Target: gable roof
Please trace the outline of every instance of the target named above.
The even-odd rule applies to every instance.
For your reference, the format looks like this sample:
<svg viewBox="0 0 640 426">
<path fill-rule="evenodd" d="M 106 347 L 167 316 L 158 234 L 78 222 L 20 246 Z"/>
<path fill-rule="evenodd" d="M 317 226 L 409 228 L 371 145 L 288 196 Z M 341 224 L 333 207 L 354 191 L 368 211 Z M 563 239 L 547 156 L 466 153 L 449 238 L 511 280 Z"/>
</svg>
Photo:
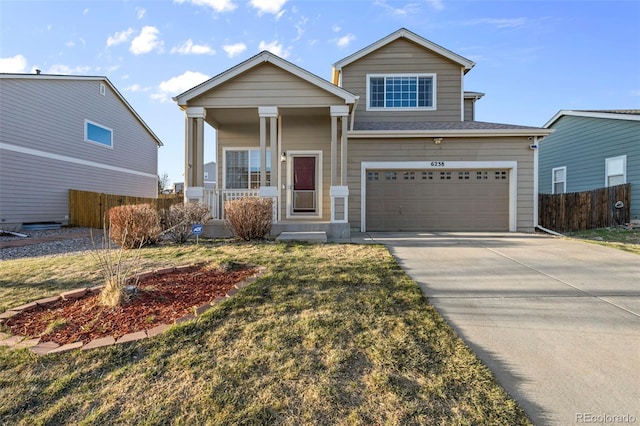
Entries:
<svg viewBox="0 0 640 426">
<path fill-rule="evenodd" d="M 374 43 L 356 52 L 337 62 L 333 66 L 333 82 L 337 85 L 337 78 L 342 68 L 356 61 L 382 47 L 401 38 L 409 40 L 428 50 L 430 50 L 458 64 L 464 68 L 465 75 L 476 63 L 430 41 L 404 28 L 402 28 Z"/>
<path fill-rule="evenodd" d="M 149 127 L 133 108 L 119 91 L 115 87 L 106 76 L 88 76 L 70 75 L 44 74 L 38 73 L 36 74 L 0 73 L 0 79 L 13 79 L 36 80 L 55 80 L 88 81 L 97 81 L 104 82 L 114 92 L 152 137 L 158 146 L 162 146 L 164 145 L 157 135 Z"/>
<path fill-rule="evenodd" d="M 258 54 L 239 64 L 184 92 L 172 98 L 182 107 L 186 106 L 187 102 L 244 73 L 264 63 L 269 63 L 286 71 L 314 85 L 343 99 L 348 104 L 352 104 L 356 102 L 358 97 L 350 92 L 337 86 L 326 80 L 287 61 L 268 51 L 263 51 Z"/>
<path fill-rule="evenodd" d="M 640 110 L 631 109 L 627 110 L 621 110 L 561 110 L 552 117 L 543 127 L 548 128 L 551 126 L 563 116 L 572 116 L 596 118 L 614 119 L 621 120 L 640 121 Z"/>
</svg>

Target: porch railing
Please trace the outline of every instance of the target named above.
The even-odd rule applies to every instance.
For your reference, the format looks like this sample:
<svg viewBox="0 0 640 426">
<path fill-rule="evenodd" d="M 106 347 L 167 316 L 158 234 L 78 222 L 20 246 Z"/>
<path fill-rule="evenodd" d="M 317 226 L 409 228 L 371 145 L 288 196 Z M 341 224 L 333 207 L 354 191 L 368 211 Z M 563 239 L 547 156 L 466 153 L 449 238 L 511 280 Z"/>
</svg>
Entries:
<svg viewBox="0 0 640 426">
<path fill-rule="evenodd" d="M 258 189 L 219 189 L 216 188 L 212 189 L 204 189 L 204 202 L 210 206 L 211 212 L 213 219 L 224 219 L 224 204 L 228 201 L 236 200 L 247 197 L 258 197 L 259 191 Z"/>
</svg>

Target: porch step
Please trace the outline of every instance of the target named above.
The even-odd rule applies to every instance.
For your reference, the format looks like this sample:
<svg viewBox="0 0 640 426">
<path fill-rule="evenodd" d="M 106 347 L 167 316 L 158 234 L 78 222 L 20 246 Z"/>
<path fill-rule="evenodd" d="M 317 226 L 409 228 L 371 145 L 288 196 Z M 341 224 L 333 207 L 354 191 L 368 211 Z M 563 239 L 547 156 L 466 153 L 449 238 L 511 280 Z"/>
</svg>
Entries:
<svg viewBox="0 0 640 426">
<path fill-rule="evenodd" d="M 326 232 L 322 231 L 311 231 L 309 232 L 282 232 L 276 239 L 276 241 L 304 241 L 310 243 L 327 243 L 327 237 Z"/>
</svg>

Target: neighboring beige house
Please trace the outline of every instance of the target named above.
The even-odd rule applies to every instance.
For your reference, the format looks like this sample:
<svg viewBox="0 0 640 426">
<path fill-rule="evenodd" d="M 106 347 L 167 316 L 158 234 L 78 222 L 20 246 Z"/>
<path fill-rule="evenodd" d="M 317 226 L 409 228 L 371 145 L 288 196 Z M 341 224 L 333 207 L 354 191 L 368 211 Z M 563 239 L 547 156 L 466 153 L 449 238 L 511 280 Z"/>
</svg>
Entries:
<svg viewBox="0 0 640 426">
<path fill-rule="evenodd" d="M 484 93 L 464 91 L 464 77 L 475 63 L 402 28 L 392 34 L 334 64 L 331 83 L 266 51 L 173 98 L 186 113 L 185 170 L 185 200 L 211 202 L 214 217 L 221 219 L 225 200 L 246 196 L 270 197 L 275 201 L 273 234 L 291 230 L 321 230 L 334 240 L 348 238 L 351 231 L 534 231 L 537 214 L 536 141 L 552 132 L 541 128 L 474 121 L 475 103 Z M 212 193 L 204 188 L 203 176 L 204 123 L 217 129 L 218 189 Z M 215 219 L 204 230 L 213 235 L 223 229 Z"/>
<path fill-rule="evenodd" d="M 141 197 L 157 198 L 158 190 L 157 157 L 160 140 L 107 78 L 101 77 L 39 74 L 0 74 L 0 229 L 8 230 L 21 228 L 25 224 L 49 222 L 66 226 L 69 221 L 69 189 Z"/>
</svg>

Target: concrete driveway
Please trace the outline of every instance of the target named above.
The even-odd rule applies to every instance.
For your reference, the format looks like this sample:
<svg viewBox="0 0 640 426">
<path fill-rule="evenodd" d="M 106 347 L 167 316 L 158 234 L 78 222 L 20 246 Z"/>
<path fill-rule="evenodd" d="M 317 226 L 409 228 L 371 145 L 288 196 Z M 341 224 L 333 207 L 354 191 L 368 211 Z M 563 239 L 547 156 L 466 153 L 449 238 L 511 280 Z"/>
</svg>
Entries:
<svg viewBox="0 0 640 426">
<path fill-rule="evenodd" d="M 588 423 L 613 424 L 640 423 L 640 256 L 596 245 L 540 235 L 504 233 L 368 233 L 372 239 L 387 246 L 405 271 L 418 283 L 429 300 L 494 374 L 503 387 L 519 402 L 536 425 L 562 425 Z"/>
</svg>

